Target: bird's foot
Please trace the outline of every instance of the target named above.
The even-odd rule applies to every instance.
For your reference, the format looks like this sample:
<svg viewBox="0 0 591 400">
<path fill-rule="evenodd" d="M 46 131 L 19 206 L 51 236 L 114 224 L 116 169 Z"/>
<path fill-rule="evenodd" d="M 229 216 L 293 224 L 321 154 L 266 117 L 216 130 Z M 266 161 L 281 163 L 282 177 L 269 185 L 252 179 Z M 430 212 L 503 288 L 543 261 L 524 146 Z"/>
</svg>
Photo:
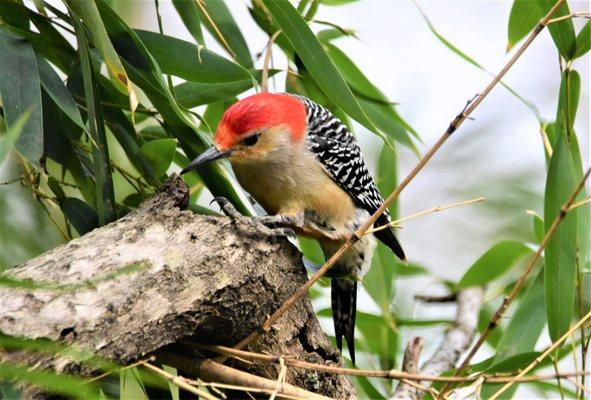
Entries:
<svg viewBox="0 0 591 400">
<path fill-rule="evenodd" d="M 211 205 L 213 202 L 217 203 L 220 208 L 225 215 L 234 221 L 239 220 L 245 218 L 234 206 L 229 200 L 224 197 L 214 197 L 210 203 Z"/>
<path fill-rule="evenodd" d="M 287 226 L 293 225 L 289 216 L 280 215 L 270 216 L 258 216 L 250 218 L 246 217 L 239 212 L 229 200 L 223 197 L 215 197 L 212 202 L 216 202 L 225 215 L 235 222 L 240 221 L 250 225 L 257 225 L 262 224 L 267 228 L 269 236 L 282 236 L 295 237 L 295 232 Z M 258 227 L 260 231 L 260 226 Z"/>
</svg>

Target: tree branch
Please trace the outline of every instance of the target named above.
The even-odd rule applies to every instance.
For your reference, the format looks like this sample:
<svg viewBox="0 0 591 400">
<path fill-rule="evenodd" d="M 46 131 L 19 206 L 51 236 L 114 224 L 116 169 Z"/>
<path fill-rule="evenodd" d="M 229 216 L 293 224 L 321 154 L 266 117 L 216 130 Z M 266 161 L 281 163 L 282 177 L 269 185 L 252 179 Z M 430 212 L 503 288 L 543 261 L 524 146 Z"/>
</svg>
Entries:
<svg viewBox="0 0 591 400">
<path fill-rule="evenodd" d="M 182 179 L 175 175 L 164 186 L 163 191 L 145 203 L 135 212 L 7 271 L 1 276 L 4 284 L 0 286 L 0 330 L 3 334 L 33 339 L 47 339 L 89 350 L 101 357 L 127 364 L 154 356 L 161 362 L 170 362 L 187 376 L 198 376 L 204 370 L 191 367 L 208 355 L 185 344 L 197 341 L 231 346 L 258 326 L 307 280 L 299 251 L 284 238 L 273 236 L 268 228 L 246 218 L 232 221 L 224 217 L 200 216 L 184 210 L 188 200 L 188 190 Z M 316 363 L 337 366 L 342 362 L 338 351 L 332 347 L 321 329 L 308 299 L 304 298 L 297 302 L 282 321 L 249 348 L 254 351 L 287 354 Z M 340 376 L 309 373 L 289 368 L 285 379 L 289 384 L 326 396 L 337 398 L 355 398 L 355 393 L 347 378 Z M 77 362 L 62 355 L 0 351 L 0 360 L 51 369 L 57 372 L 91 375 L 99 373 L 95 366 Z M 254 363 L 240 367 L 251 374 L 275 381 L 278 373 L 276 366 L 263 363 Z"/>
<path fill-rule="evenodd" d="M 480 287 L 475 287 L 460 291 L 457 296 L 458 307 L 454 326 L 446 333 L 442 342 L 430 359 L 425 363 L 421 369 L 421 374 L 428 375 L 438 375 L 454 367 L 461 355 L 469 346 L 473 338 L 477 328 L 478 318 L 484 294 L 484 289 Z M 415 386 L 410 386 L 407 382 L 399 385 L 391 399 L 396 400 L 421 399 L 423 395 L 423 391 Z M 421 383 L 428 385 L 427 381 Z"/>
</svg>

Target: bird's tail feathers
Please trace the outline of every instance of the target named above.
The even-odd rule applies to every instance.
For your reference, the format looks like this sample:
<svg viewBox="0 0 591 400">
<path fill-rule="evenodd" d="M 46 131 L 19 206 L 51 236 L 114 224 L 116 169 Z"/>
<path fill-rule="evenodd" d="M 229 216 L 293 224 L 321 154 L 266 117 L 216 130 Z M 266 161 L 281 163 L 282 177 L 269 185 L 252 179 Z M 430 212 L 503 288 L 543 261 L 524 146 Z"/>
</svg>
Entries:
<svg viewBox="0 0 591 400">
<path fill-rule="evenodd" d="M 355 364 L 354 330 L 355 326 L 357 291 L 357 280 L 334 278 L 331 281 L 331 294 L 333 318 L 336 339 L 339 350 L 342 351 L 342 338 L 344 335 L 348 348 L 352 363 Z"/>
</svg>

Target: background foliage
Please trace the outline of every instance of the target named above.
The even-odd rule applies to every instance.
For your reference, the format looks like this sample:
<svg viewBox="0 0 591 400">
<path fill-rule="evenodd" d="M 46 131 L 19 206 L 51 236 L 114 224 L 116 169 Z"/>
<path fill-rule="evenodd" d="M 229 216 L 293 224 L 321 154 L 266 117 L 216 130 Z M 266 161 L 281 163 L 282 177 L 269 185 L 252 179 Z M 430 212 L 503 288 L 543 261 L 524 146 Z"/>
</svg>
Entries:
<svg viewBox="0 0 591 400">
<path fill-rule="evenodd" d="M 131 28 L 109 1 L 37 1 L 0 0 L 0 131 L 0 166 L 16 177 L 4 187 L 0 198 L 2 243 L 0 269 L 4 269 L 127 214 L 150 196 L 170 173 L 206 148 L 225 108 L 245 92 L 258 90 L 261 78 L 260 63 L 230 10 L 231 0 L 171 0 L 194 43 L 162 34 Z M 252 0 L 248 5 L 252 19 L 269 37 L 281 29 L 274 51 L 289 60 L 284 84 L 286 91 L 302 94 L 329 108 L 355 131 L 370 130 L 384 142 L 377 163 L 376 179 L 384 196 L 396 187 L 398 151 L 403 147 L 419 155 L 420 135 L 402 118 L 394 104 L 337 44 L 337 40 L 354 40 L 354 31 L 314 18 L 319 8 L 345 5 L 355 0 Z M 502 236 L 471 265 L 464 266 L 465 274 L 457 281 L 435 278 L 451 291 L 474 285 L 488 285 L 487 301 L 481 313 L 482 330 L 504 294 L 511 288 L 524 259 L 531 254 L 583 173 L 583 162 L 574 125 L 582 83 L 572 61 L 587 54 L 591 42 L 589 21 L 577 33 L 570 18 L 548 26 L 558 58 L 556 72 L 561 78 L 555 119 L 544 120 L 535 106 L 512 88 L 507 87 L 538 118 L 547 168 L 543 215 L 531 213 L 530 242 Z M 536 357 L 547 332 L 554 341 L 591 308 L 591 267 L 589 263 L 589 204 L 572 211 L 549 244 L 543 259 L 504 322 L 487 341 L 493 355 L 471 367 L 471 371 L 514 372 Z M 409 277 L 432 274 L 430 265 L 398 265 L 388 250 L 380 245 L 363 286 L 373 312 L 359 311 L 357 348 L 364 352 L 358 367 L 398 369 L 409 329 L 430 329 L 424 335 L 431 338 L 448 319 L 418 319 L 395 305 L 396 283 Z M 89 386 L 73 377 L 58 376 L 0 363 L 0 387 L 5 397 L 18 396 L 13 380 L 25 380 L 74 397 L 149 398 L 152 385 L 166 391 L 169 387 L 137 368 L 119 372 L 116 365 L 99 364 L 102 369 L 115 372 L 109 378 Z M 212 213 L 207 200 L 211 195 L 227 197 L 247 215 L 257 211 L 234 180 L 228 164 L 216 164 L 185 177 L 191 188 L 190 208 L 199 213 Z M 554 3 L 549 0 L 515 0 L 508 21 L 508 51 L 520 42 Z M 11 225 L 9 196 L 32 196 L 38 203 L 22 218 L 34 220 L 34 224 Z M 591 334 L 581 330 L 565 348 L 554 355 L 553 362 L 577 357 L 582 363 Z M 356 378 L 361 397 L 382 398 L 391 393 L 391 381 Z M 570 385 L 551 382 L 527 384 L 548 396 L 584 396 Z M 427 25 L 440 42 L 463 60 L 482 70 L 482 66 L 446 39 L 423 13 Z M 300 239 L 301 248 L 309 259 L 321 264 L 323 258 L 315 242 Z M 312 292 L 320 316 L 330 317 L 322 284 Z M 39 344 L 2 336 L 2 347 L 33 347 Z M 223 53 L 210 50 L 206 39 L 215 41 Z M 158 13 L 158 1 L 140 3 Z M 496 385 L 485 385 L 482 396 L 493 393 Z M 570 15 L 567 4 L 555 16 Z M 45 351 L 65 351 L 55 343 Z M 171 388 L 169 396 L 177 398 L 178 388 Z M 391 213 L 398 215 L 396 204 Z"/>
</svg>

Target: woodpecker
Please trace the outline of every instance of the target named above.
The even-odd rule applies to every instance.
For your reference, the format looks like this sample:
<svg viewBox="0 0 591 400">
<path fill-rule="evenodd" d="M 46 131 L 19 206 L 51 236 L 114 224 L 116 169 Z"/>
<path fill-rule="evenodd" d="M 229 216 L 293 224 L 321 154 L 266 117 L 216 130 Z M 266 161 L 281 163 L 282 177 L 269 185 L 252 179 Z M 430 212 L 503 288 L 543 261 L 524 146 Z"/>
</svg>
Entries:
<svg viewBox="0 0 591 400">
<path fill-rule="evenodd" d="M 367 168 L 356 140 L 344 124 L 328 110 L 307 98 L 290 94 L 265 92 L 250 96 L 233 104 L 225 111 L 214 136 L 215 144 L 192 161 L 180 174 L 186 173 L 205 163 L 228 157 L 239 184 L 268 212 L 265 223 L 287 227 L 304 236 L 311 237 L 318 241 L 328 260 L 341 246 L 382 204 L 383 200 Z M 369 268 L 376 243 L 372 235 L 364 235 L 337 261 L 328 274 L 331 279 L 331 301 L 337 346 L 342 352 L 342 337 L 346 340 L 352 362 L 355 363 L 354 332 L 358 283 Z M 373 234 L 391 249 L 397 257 L 404 261 L 405 255 L 392 229 L 388 227 Z M 391 219 L 386 211 L 377 220 L 375 226 L 386 225 Z"/>
</svg>

